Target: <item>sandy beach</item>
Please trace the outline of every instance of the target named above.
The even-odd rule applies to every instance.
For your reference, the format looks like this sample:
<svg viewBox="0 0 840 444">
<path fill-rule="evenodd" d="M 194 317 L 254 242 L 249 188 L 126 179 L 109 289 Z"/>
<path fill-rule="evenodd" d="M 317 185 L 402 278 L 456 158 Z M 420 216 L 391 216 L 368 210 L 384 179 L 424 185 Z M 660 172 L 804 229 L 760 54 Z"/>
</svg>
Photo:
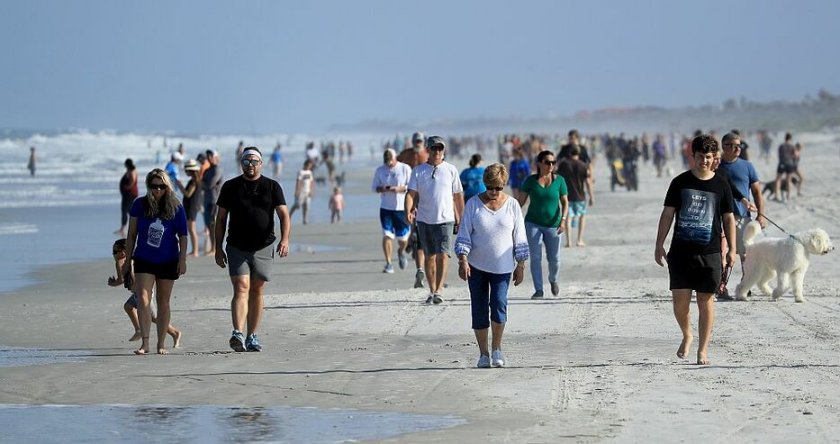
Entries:
<svg viewBox="0 0 840 444">
<path fill-rule="evenodd" d="M 205 257 L 189 260 L 187 273 L 175 285 L 172 322 L 184 332 L 183 345 L 167 356 L 133 356 L 130 325 L 122 309 L 127 292 L 105 285 L 114 268 L 110 260 L 54 266 L 36 271 L 40 284 L 0 295 L 0 346 L 89 352 L 69 362 L 0 368 L 0 405 L 73 405 L 303 407 L 444 416 L 458 421 L 444 427 L 377 438 L 389 442 L 838 442 L 840 431 L 840 252 L 813 258 L 805 283 L 806 304 L 795 304 L 790 294 L 777 303 L 757 294 L 748 302 L 719 303 L 709 357 L 713 364 L 703 367 L 674 356 L 681 337 L 672 313 L 667 271 L 654 263 L 656 226 L 669 178 L 656 178 L 651 164 L 640 166 L 640 192 L 611 191 L 603 157 L 596 160 L 596 201 L 588 216 L 587 247 L 561 251 L 561 296 L 533 302 L 530 276 L 511 292 L 504 346 L 509 366 L 502 369 L 475 369 L 478 353 L 470 326 L 468 289 L 451 266 L 442 306 L 426 306 L 424 290 L 412 289 L 413 267 L 388 275 L 382 273 L 381 235 L 375 213 L 368 220 L 339 224 L 293 224 L 293 244 L 306 246 L 275 262 L 274 280 L 268 285 L 262 331 L 263 353 L 234 353 L 229 349 L 231 288 L 227 273 Z M 767 202 L 767 214 L 789 232 L 820 227 L 840 242 L 839 139 L 834 133 L 797 136 L 805 145 L 801 167 L 806 177 L 804 196 L 785 203 Z M 372 170 L 348 172 L 358 185 L 344 189 L 349 194 L 366 194 Z M 8 423 L 0 429 L 0 441 L 27 441 Z M 776 165 L 754 160 L 762 181 L 773 179 Z M 731 292 L 741 275 L 737 269 L 730 280 Z M 782 236 L 780 230 L 770 227 L 767 235 Z M 691 309 L 696 332 L 696 308 Z"/>
</svg>

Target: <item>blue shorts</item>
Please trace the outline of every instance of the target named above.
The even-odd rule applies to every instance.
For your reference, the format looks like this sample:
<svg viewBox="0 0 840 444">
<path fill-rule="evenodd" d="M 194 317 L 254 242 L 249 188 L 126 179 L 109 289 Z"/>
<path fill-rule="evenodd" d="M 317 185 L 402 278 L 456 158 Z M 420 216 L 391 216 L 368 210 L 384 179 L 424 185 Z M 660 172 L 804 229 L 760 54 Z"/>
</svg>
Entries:
<svg viewBox="0 0 840 444">
<path fill-rule="evenodd" d="M 585 216 L 587 211 L 586 201 L 570 201 L 569 206 L 568 217 L 573 218 L 571 217 Z"/>
<path fill-rule="evenodd" d="M 135 308 L 138 308 L 138 301 L 137 297 L 135 293 L 132 293 L 130 297 L 125 301 L 125 304 L 129 305 Z"/>
<path fill-rule="evenodd" d="M 380 220 L 384 236 L 391 239 L 396 238 L 400 240 L 407 240 L 410 233 L 410 227 L 407 222 L 404 211 L 388 210 L 380 207 Z"/>
</svg>

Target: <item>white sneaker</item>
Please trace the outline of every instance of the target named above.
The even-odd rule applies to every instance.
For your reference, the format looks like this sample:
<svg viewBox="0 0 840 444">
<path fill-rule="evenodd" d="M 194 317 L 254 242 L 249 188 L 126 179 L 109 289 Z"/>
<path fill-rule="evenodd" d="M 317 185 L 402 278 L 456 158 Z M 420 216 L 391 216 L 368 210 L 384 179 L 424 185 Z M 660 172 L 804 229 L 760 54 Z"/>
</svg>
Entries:
<svg viewBox="0 0 840 444">
<path fill-rule="evenodd" d="M 503 367 L 505 366 L 505 362 L 504 357 L 501 351 L 502 350 L 493 350 L 491 354 L 491 363 L 492 367 Z"/>
<path fill-rule="evenodd" d="M 490 368 L 491 366 L 490 357 L 486 355 L 481 355 L 479 359 L 477 364 L 477 368 Z"/>
<path fill-rule="evenodd" d="M 392 264 L 388 263 L 384 266 L 383 273 L 393 274 L 394 272 L 394 270 Z"/>
</svg>

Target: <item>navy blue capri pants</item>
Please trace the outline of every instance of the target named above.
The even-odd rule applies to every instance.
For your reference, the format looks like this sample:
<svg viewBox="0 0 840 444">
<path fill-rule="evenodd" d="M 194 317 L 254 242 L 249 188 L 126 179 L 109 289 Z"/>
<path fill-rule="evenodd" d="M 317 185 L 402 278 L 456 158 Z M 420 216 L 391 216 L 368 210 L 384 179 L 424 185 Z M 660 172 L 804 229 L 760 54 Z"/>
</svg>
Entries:
<svg viewBox="0 0 840 444">
<path fill-rule="evenodd" d="M 472 328 L 477 330 L 490 328 L 490 321 L 503 324 L 507 321 L 507 295 L 511 277 L 511 273 L 496 274 L 483 271 L 470 265 L 470 276 L 468 280 L 471 302 Z"/>
</svg>

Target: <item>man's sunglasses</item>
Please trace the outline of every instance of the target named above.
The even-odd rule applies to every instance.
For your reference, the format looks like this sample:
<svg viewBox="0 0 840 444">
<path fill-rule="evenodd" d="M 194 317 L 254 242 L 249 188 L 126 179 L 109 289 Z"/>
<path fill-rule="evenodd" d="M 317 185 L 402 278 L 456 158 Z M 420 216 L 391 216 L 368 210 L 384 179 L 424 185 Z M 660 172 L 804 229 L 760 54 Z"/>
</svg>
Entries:
<svg viewBox="0 0 840 444">
<path fill-rule="evenodd" d="M 260 164 L 262 160 L 256 159 L 242 159 L 241 162 L 242 166 L 246 167 L 251 166 L 256 166 Z"/>
</svg>

